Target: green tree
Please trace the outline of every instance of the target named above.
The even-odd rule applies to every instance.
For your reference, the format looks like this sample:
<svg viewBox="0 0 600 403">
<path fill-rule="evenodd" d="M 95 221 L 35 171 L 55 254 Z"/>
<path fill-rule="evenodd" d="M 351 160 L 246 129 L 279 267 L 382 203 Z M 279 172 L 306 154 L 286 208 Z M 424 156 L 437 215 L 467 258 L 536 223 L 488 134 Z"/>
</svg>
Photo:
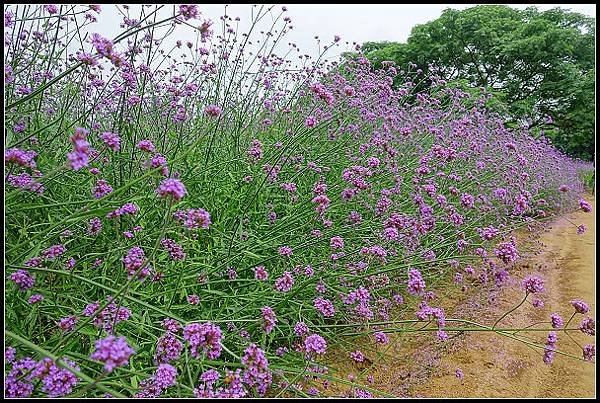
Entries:
<svg viewBox="0 0 600 403">
<path fill-rule="evenodd" d="M 512 117 L 512 125 L 527 120 L 532 128 L 551 138 L 557 147 L 571 155 L 592 160 L 594 153 L 595 119 L 594 115 L 595 45 L 595 19 L 581 14 L 558 8 L 542 12 L 533 7 L 522 10 L 500 5 L 480 5 L 460 11 L 447 8 L 437 20 L 414 27 L 406 43 L 384 42 L 363 44 L 363 51 L 373 63 L 375 68 L 379 68 L 383 60 L 392 60 L 402 67 L 412 62 L 428 76 L 434 71 L 447 81 L 457 81 L 467 86 L 487 88 L 505 103 Z M 425 80 L 420 89 L 427 88 L 430 83 Z"/>
</svg>

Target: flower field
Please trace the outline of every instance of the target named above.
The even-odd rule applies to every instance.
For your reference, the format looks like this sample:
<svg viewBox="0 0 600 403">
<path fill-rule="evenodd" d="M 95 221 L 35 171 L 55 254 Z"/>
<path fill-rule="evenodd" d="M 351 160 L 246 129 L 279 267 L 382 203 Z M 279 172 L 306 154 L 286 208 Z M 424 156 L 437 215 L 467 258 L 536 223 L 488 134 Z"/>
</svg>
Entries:
<svg viewBox="0 0 600 403">
<path fill-rule="evenodd" d="M 113 23 L 115 35 L 107 38 L 93 30 L 108 6 L 9 6 L 5 8 L 5 397 L 325 397 L 332 381 L 347 385 L 346 397 L 387 397 L 361 378 L 343 379 L 327 362 L 327 351 L 344 349 L 350 362 L 364 361 L 363 345 L 348 340 L 348 334 L 366 336 L 377 344 L 389 344 L 389 335 L 416 324 L 433 332 L 442 344 L 463 325 L 507 336 L 500 316 L 495 323 L 475 324 L 447 317 L 436 300 L 435 283 L 445 280 L 489 291 L 506 285 L 520 252 L 512 230 L 541 225 L 562 213 L 593 208 L 583 197 L 584 178 L 594 167 L 560 153 L 545 138 L 531 134 L 526 123 L 508 128 L 500 114 L 488 106 L 493 98 L 484 88 L 468 94 L 433 76 L 434 88 L 428 94 L 414 91 L 415 84 L 425 77 L 411 65 L 374 68 L 355 46 L 353 56 L 333 60 L 325 56 L 343 44 L 339 36 L 321 43 L 323 56 L 314 61 L 284 39 L 293 25 L 284 8 L 255 6 L 248 32 L 238 32 L 236 17 L 226 16 L 212 23 L 202 15 L 202 6 L 145 6 Z M 577 357 L 561 351 L 561 343 L 570 343 L 568 331 L 596 335 L 587 301 L 573 300 L 566 317 L 557 313 L 531 328 L 546 341 L 531 344 L 549 366 L 555 358 L 593 362 L 596 353 L 592 336 Z M 522 291 L 514 306 L 544 298 L 544 279 L 532 274 L 520 284 Z M 167 45 L 175 27 L 186 34 Z M 586 228 L 575 223 L 571 231 L 584 233 Z M 401 87 L 391 85 L 398 75 L 403 76 Z"/>
</svg>

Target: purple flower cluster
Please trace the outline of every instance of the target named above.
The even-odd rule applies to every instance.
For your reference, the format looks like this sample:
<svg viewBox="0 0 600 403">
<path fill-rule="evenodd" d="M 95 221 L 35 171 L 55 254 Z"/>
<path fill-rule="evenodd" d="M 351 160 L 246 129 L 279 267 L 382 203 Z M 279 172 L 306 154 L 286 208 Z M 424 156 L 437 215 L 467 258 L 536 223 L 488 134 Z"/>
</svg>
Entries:
<svg viewBox="0 0 600 403">
<path fill-rule="evenodd" d="M 259 348 L 256 344 L 252 343 L 244 350 L 244 355 L 242 358 L 242 363 L 246 368 L 242 374 L 243 383 L 251 388 L 255 388 L 259 396 L 263 397 L 272 382 L 272 375 L 268 368 L 268 361 L 263 350 Z"/>
<path fill-rule="evenodd" d="M 239 368 L 234 372 L 226 369 L 224 383 L 228 385 L 227 388 L 221 387 L 215 390 L 215 385 L 220 376 L 220 374 L 214 370 L 209 370 L 203 373 L 200 377 L 201 384 L 194 391 L 195 396 L 198 398 L 241 398 L 246 397 L 247 393 L 243 385 L 241 374 L 242 370 L 243 369 Z"/>
<path fill-rule="evenodd" d="M 171 178 L 167 178 L 161 182 L 159 186 L 156 190 L 156 192 L 160 197 L 164 197 L 171 196 L 176 200 L 180 200 L 187 192 L 186 188 L 180 180 Z"/>
<path fill-rule="evenodd" d="M 19 287 L 19 291 L 25 292 L 28 289 L 33 287 L 35 283 L 35 280 L 26 269 L 20 269 L 15 272 L 11 274 L 10 279 L 12 281 Z"/>
<path fill-rule="evenodd" d="M 145 252 L 139 247 L 135 246 L 128 251 L 127 255 L 122 258 L 123 263 L 128 272 L 128 278 L 130 278 L 137 274 L 138 279 L 143 281 L 147 276 L 151 274 L 151 270 L 146 262 Z"/>
<path fill-rule="evenodd" d="M 139 391 L 135 395 L 136 398 L 155 398 L 161 395 L 163 391 L 167 389 L 167 388 L 176 384 L 176 378 L 178 375 L 177 369 L 171 365 L 166 363 L 158 364 L 158 367 L 154 374 L 140 383 Z"/>
<path fill-rule="evenodd" d="M 34 294 L 28 299 L 28 303 L 31 305 L 35 304 L 43 300 L 43 295 L 39 294 Z"/>
<path fill-rule="evenodd" d="M 579 201 L 579 205 L 582 210 L 587 213 L 591 212 L 592 210 L 592 205 L 584 199 L 580 199 Z"/>
<path fill-rule="evenodd" d="M 43 392 L 47 393 L 50 398 L 66 396 L 72 392 L 74 387 L 77 385 L 79 379 L 69 369 L 60 367 L 50 358 L 45 358 L 38 362 L 31 373 L 32 376 L 41 380 Z M 62 364 L 74 370 L 80 371 L 80 367 L 72 361 L 63 358 Z"/>
<path fill-rule="evenodd" d="M 544 285 L 544 281 L 540 277 L 536 276 L 528 276 L 523 280 L 521 284 L 523 289 L 528 293 L 541 293 L 545 291 Z"/>
<path fill-rule="evenodd" d="M 210 214 L 206 211 L 202 209 L 188 209 L 186 210 L 180 210 L 176 211 L 173 215 L 176 219 L 182 222 L 182 225 L 191 230 L 199 228 L 208 228 L 211 223 L 211 219 Z"/>
<path fill-rule="evenodd" d="M 275 290 L 279 292 L 287 292 L 291 290 L 294 284 L 294 280 L 290 271 L 285 271 L 282 276 L 275 281 Z"/>
<path fill-rule="evenodd" d="M 80 318 L 75 315 L 71 315 L 66 317 L 59 320 L 57 324 L 60 329 L 62 330 L 66 333 L 71 332 L 74 330 L 75 326 L 79 320 L 79 319 Z"/>
<path fill-rule="evenodd" d="M 263 265 L 253 268 L 253 270 L 255 274 L 255 279 L 258 280 L 262 281 L 267 280 L 268 276 L 268 272 L 266 271 L 265 266 L 261 266 Z"/>
<path fill-rule="evenodd" d="M 583 319 L 579 327 L 579 328 L 582 332 L 592 336 L 596 335 L 595 334 L 595 321 L 592 317 L 588 317 Z"/>
<path fill-rule="evenodd" d="M 156 352 L 154 358 L 155 363 L 168 363 L 176 360 L 180 357 L 184 347 L 183 343 L 177 339 L 177 337 L 172 332 L 167 332 L 158 339 L 157 343 Z"/>
<path fill-rule="evenodd" d="M 185 326 L 183 333 L 183 337 L 189 344 L 191 348 L 191 353 L 192 357 L 199 359 L 200 355 L 199 348 L 210 359 L 215 359 L 219 357 L 222 350 L 221 341 L 223 337 L 220 327 L 209 322 L 203 323 L 191 323 Z"/>
<path fill-rule="evenodd" d="M 553 362 L 556 348 L 557 348 L 556 343 L 558 339 L 556 332 L 550 332 L 547 338 L 547 342 L 545 346 L 543 360 L 545 364 L 549 365 Z"/>
<path fill-rule="evenodd" d="M 574 307 L 576 312 L 581 314 L 585 314 L 589 311 L 589 307 L 588 304 L 581 300 L 571 300 L 570 302 L 573 307 Z"/>
<path fill-rule="evenodd" d="M 74 151 L 68 153 L 67 156 L 70 162 L 71 168 L 76 171 L 88 165 L 89 161 L 89 156 L 91 152 L 90 145 L 86 140 L 86 136 L 88 135 L 89 131 L 85 129 L 81 128 L 76 128 L 75 133 L 70 139 L 74 146 Z"/>
<path fill-rule="evenodd" d="M 88 317 L 94 316 L 92 324 L 99 329 L 104 329 L 107 333 L 112 333 L 115 325 L 130 318 L 132 313 L 128 308 L 116 305 L 111 296 L 107 296 L 107 300 L 109 303 L 105 308 L 99 311 L 100 305 L 99 301 L 88 304 L 82 312 L 81 315 Z"/>
<path fill-rule="evenodd" d="M 120 148 L 120 138 L 118 134 L 110 132 L 103 132 L 100 137 L 106 145 L 109 148 L 114 151 L 118 151 Z"/>
<path fill-rule="evenodd" d="M 261 312 L 263 319 L 263 330 L 268 334 L 273 330 L 275 325 L 278 321 L 275 315 L 275 312 L 268 306 L 264 306 L 266 307 L 261 308 Z"/>
<path fill-rule="evenodd" d="M 506 242 L 498 244 L 496 248 L 494 248 L 494 252 L 496 256 L 500 259 L 506 264 L 510 264 L 515 262 L 519 257 L 517 253 L 516 242 L 515 238 L 513 236 L 510 242 Z"/>
<path fill-rule="evenodd" d="M 176 261 L 185 259 L 185 253 L 182 247 L 173 240 L 168 238 L 160 240 L 161 245 L 166 248 L 170 255 L 173 260 Z"/>
<path fill-rule="evenodd" d="M 335 309 L 333 303 L 329 300 L 321 297 L 317 297 L 313 302 L 315 308 L 325 317 L 333 317 L 335 313 Z"/>
<path fill-rule="evenodd" d="M 287 246 L 283 246 L 279 248 L 278 253 L 282 256 L 291 256 L 293 253 L 293 251 L 291 247 Z"/>
<path fill-rule="evenodd" d="M 155 147 L 153 143 L 149 140 L 146 139 L 139 141 L 136 147 L 143 151 L 149 152 L 150 153 L 155 151 Z"/>
<path fill-rule="evenodd" d="M 313 353 L 320 354 L 325 354 L 327 348 L 327 344 L 324 338 L 317 334 L 313 334 L 309 336 L 304 340 L 304 347 L 305 351 L 309 354 Z"/>
<path fill-rule="evenodd" d="M 336 236 L 331 238 L 330 243 L 331 248 L 335 249 L 339 249 L 344 247 L 344 241 L 342 237 Z"/>
<path fill-rule="evenodd" d="M 294 328 L 294 332 L 296 336 L 301 337 L 305 336 L 309 332 L 309 328 L 308 327 L 304 322 L 300 321 L 299 323 L 298 321 Z"/>
<path fill-rule="evenodd" d="M 5 164 L 8 166 L 10 162 L 23 167 L 36 168 L 36 163 L 33 159 L 38 155 L 36 151 L 28 150 L 23 150 L 16 148 L 13 148 L 5 150 Z"/>
<path fill-rule="evenodd" d="M 52 260 L 60 256 L 66 252 L 66 248 L 65 246 L 61 244 L 57 244 L 50 247 L 42 252 L 41 256 L 43 259 Z"/>
<path fill-rule="evenodd" d="M 113 188 L 110 186 L 106 180 L 97 180 L 96 184 L 95 185 L 92 189 L 92 193 L 94 197 L 94 198 L 99 199 L 112 192 Z"/>
<path fill-rule="evenodd" d="M 106 215 L 107 218 L 113 218 L 125 215 L 135 215 L 139 210 L 139 209 L 136 204 L 132 203 L 127 203 L 122 206 L 111 212 Z"/>
<path fill-rule="evenodd" d="M 595 345 L 593 344 L 588 344 L 583 347 L 583 359 L 588 362 L 592 362 L 594 361 L 595 353 Z"/>
<path fill-rule="evenodd" d="M 552 328 L 559 328 L 563 326 L 563 319 L 559 314 L 555 313 L 554 313 L 550 315 L 551 320 L 551 324 Z"/>
<path fill-rule="evenodd" d="M 247 154 L 251 163 L 255 164 L 262 160 L 263 156 L 263 144 L 257 139 L 253 139 L 251 145 L 251 147 L 247 150 Z"/>
<path fill-rule="evenodd" d="M 118 338 L 112 335 L 108 335 L 106 338 L 95 341 L 95 350 L 90 357 L 93 360 L 104 362 L 104 370 L 110 373 L 116 368 L 128 365 L 130 356 L 134 354 L 135 352 L 127 343 L 126 339 L 122 336 Z"/>
<path fill-rule="evenodd" d="M 426 286 L 421 274 L 417 269 L 411 269 L 408 274 L 408 291 L 413 295 L 422 295 L 424 291 Z"/>
<path fill-rule="evenodd" d="M 100 233 L 102 229 L 102 224 L 100 218 L 96 217 L 93 217 L 88 223 L 87 234 L 90 235 L 94 236 Z"/>
</svg>

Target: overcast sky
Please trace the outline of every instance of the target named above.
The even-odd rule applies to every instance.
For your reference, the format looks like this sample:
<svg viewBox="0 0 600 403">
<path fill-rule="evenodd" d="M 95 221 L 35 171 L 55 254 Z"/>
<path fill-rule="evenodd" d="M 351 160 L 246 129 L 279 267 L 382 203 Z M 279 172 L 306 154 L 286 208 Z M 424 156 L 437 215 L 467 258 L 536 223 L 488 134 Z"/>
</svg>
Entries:
<svg viewBox="0 0 600 403">
<path fill-rule="evenodd" d="M 367 41 L 390 41 L 405 42 L 410 34 L 411 29 L 416 25 L 437 19 L 445 8 L 463 9 L 472 7 L 476 4 L 409 4 L 405 5 L 373 4 L 342 5 L 338 4 L 292 4 L 287 6 L 287 14 L 292 20 L 293 29 L 286 37 L 285 43 L 294 42 L 305 53 L 315 56 L 319 52 L 313 36 L 319 35 L 323 42 L 330 42 L 335 34 L 342 37 L 341 46 L 335 50 L 337 54 L 350 49 L 352 42 L 363 43 Z M 92 29 L 109 37 L 116 36 L 118 25 L 122 17 L 113 5 L 104 5 L 98 22 Z M 245 32 L 249 26 L 251 5 L 234 4 L 227 7 L 227 14 L 232 17 L 240 17 L 240 31 Z M 553 4 L 534 5 L 542 11 L 555 7 L 561 7 L 595 17 L 596 6 L 591 4 L 569 4 L 565 5 Z M 217 24 L 225 9 L 224 4 L 203 4 L 198 6 L 202 13 L 202 18 L 209 18 Z M 190 39 L 182 31 L 181 35 L 174 35 L 172 39 Z M 523 9 L 529 4 L 510 4 L 510 6 Z M 164 11 L 166 16 L 172 12 L 172 6 L 167 6 Z M 279 12 L 282 5 L 277 5 L 274 9 L 274 14 Z M 345 41 L 350 42 L 350 47 L 346 47 Z"/>
<path fill-rule="evenodd" d="M 369 41 L 388 41 L 405 42 L 409 36 L 412 28 L 416 25 L 437 19 L 445 8 L 463 9 L 475 6 L 475 4 L 411 4 L 401 5 L 379 4 L 322 4 L 287 4 L 287 16 L 291 17 L 293 28 L 275 51 L 280 55 L 287 49 L 290 42 L 297 44 L 302 54 L 309 54 L 314 58 L 320 52 L 314 37 L 318 35 L 324 44 L 331 43 L 335 35 L 339 35 L 342 39 L 336 47 L 328 51 L 327 58 L 334 58 L 344 51 L 352 50 L 352 42 L 363 43 Z M 119 26 L 124 16 L 115 5 L 102 5 L 102 11 L 97 22 L 84 29 L 84 33 L 97 32 L 108 38 L 113 38 L 123 31 Z M 199 8 L 201 12 L 201 18 L 193 23 L 197 25 L 207 18 L 214 22 L 213 30 L 217 33 L 221 31 L 219 17 L 223 15 L 225 10 L 225 4 L 200 4 Z M 231 17 L 240 17 L 238 32 L 247 32 L 250 21 L 252 6 L 245 4 L 234 4 L 227 6 L 227 14 Z M 596 5 L 590 4 L 534 4 L 538 9 L 543 10 L 559 7 L 584 14 L 595 18 Z M 173 47 L 177 39 L 194 41 L 195 36 L 190 32 L 191 28 L 181 25 L 163 44 L 163 50 Z M 159 13 L 161 19 L 173 14 L 173 5 L 166 5 Z M 130 9 L 130 17 L 137 18 L 140 5 L 132 5 Z M 257 31 L 261 29 L 268 30 L 271 23 L 271 18 L 265 18 Z M 282 4 L 273 7 L 273 18 L 280 13 Z M 512 7 L 523 9 L 529 4 L 508 4 Z M 260 42 L 261 35 L 252 34 L 253 40 Z M 92 47 L 88 43 L 88 50 Z"/>
<path fill-rule="evenodd" d="M 382 4 L 326 4 L 322 5 L 310 4 L 293 4 L 288 6 L 288 14 L 294 23 L 294 40 L 303 48 L 314 43 L 313 37 L 317 34 L 324 38 L 329 38 L 337 34 L 346 40 L 359 42 L 387 40 L 392 41 L 405 42 L 413 26 L 437 19 L 445 8 L 463 9 L 475 6 L 475 4 L 408 4 L 404 5 Z M 554 4 L 536 5 L 537 9 L 544 10 L 559 7 L 595 17 L 596 5 L 590 4 L 570 4 L 564 5 Z M 200 5 L 205 15 L 215 17 L 222 14 L 223 5 Z M 231 5 L 229 14 L 233 16 L 247 14 L 248 5 Z M 529 4 L 508 4 L 512 7 L 524 9 Z"/>
</svg>

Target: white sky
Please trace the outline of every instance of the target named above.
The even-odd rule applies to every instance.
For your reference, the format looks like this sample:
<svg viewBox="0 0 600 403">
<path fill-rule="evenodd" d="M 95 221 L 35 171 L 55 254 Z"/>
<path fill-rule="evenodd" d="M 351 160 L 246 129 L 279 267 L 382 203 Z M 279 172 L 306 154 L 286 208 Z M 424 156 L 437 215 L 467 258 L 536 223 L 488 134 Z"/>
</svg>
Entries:
<svg viewBox="0 0 600 403">
<path fill-rule="evenodd" d="M 411 29 L 416 25 L 437 19 L 445 8 L 463 9 L 475 6 L 475 4 L 408 4 L 404 5 L 378 4 L 322 4 L 292 4 L 287 6 L 288 10 L 286 14 L 292 19 L 293 30 L 285 37 L 284 43 L 295 42 L 302 52 L 315 56 L 319 52 L 313 36 L 318 35 L 325 42 L 330 42 L 334 35 L 340 35 L 342 39 L 338 53 L 350 49 L 345 46 L 345 41 L 362 43 L 368 41 L 388 41 L 405 42 L 410 34 Z M 113 5 L 103 5 L 99 22 L 93 26 L 99 32 L 111 37 L 122 18 Z M 595 18 L 596 4 L 534 4 L 540 11 L 556 7 L 569 9 Z M 244 23 L 250 19 L 250 4 L 234 4 L 227 7 L 227 14 L 232 17 L 240 16 L 240 31 L 245 32 L 247 27 Z M 200 4 L 199 8 L 203 18 L 210 18 L 218 26 L 219 16 L 223 15 L 225 9 L 224 4 Z M 522 9 L 532 4 L 508 4 L 513 7 Z M 282 7 L 278 4 L 273 11 L 278 13 Z M 165 12 L 170 13 L 173 7 L 167 5 Z M 187 40 L 183 35 L 176 39 Z"/>
<path fill-rule="evenodd" d="M 318 48 L 314 36 L 318 35 L 324 45 L 332 42 L 334 35 L 339 35 L 342 39 L 339 45 L 328 52 L 327 58 L 334 57 L 344 51 L 352 50 L 352 42 L 363 43 L 367 41 L 386 41 L 405 42 L 409 36 L 412 28 L 416 25 L 437 19 L 445 8 L 463 9 L 475 6 L 477 4 L 408 4 L 404 5 L 376 4 L 322 4 L 287 4 L 287 14 L 292 20 L 293 29 L 284 38 L 275 51 L 281 55 L 290 42 L 296 43 L 301 51 L 314 57 L 318 55 Z M 108 38 L 113 38 L 123 30 L 119 26 L 122 20 L 122 15 L 114 5 L 104 4 L 98 22 L 83 31 L 97 32 Z M 214 23 L 213 29 L 217 33 L 221 31 L 219 17 L 224 14 L 225 4 L 202 4 L 198 6 L 201 12 L 201 19 L 193 21 L 195 26 L 205 19 L 211 19 Z M 252 6 L 247 4 L 234 4 L 227 6 L 227 14 L 232 17 L 240 17 L 239 33 L 248 31 Z M 596 4 L 534 4 L 540 11 L 559 7 L 584 14 L 595 18 Z M 163 44 L 163 49 L 172 47 L 177 39 L 195 41 L 188 27 L 180 26 Z M 168 5 L 161 10 L 160 17 L 172 15 L 173 5 Z M 139 5 L 131 5 L 133 19 L 138 13 Z M 271 22 L 270 18 L 261 25 L 261 29 L 268 30 Z M 513 7 L 522 9 L 532 4 L 508 4 Z M 282 5 L 276 5 L 273 10 L 273 16 L 279 14 Z M 252 39 L 256 40 L 262 37 L 253 34 Z"/>
<path fill-rule="evenodd" d="M 413 26 L 437 19 L 445 8 L 463 9 L 475 6 L 475 4 L 419 4 L 395 5 L 389 4 L 317 5 L 295 4 L 288 6 L 288 13 L 296 23 L 296 33 L 298 44 L 304 43 L 311 44 L 310 40 L 317 31 L 324 39 L 339 34 L 344 39 L 361 43 L 367 41 L 380 41 L 385 40 L 405 43 Z M 540 11 L 558 7 L 595 17 L 596 5 L 588 4 L 550 4 L 546 5 L 535 5 Z M 507 4 L 512 7 L 524 9 L 528 4 Z M 213 12 L 212 5 L 209 11 Z"/>
</svg>

